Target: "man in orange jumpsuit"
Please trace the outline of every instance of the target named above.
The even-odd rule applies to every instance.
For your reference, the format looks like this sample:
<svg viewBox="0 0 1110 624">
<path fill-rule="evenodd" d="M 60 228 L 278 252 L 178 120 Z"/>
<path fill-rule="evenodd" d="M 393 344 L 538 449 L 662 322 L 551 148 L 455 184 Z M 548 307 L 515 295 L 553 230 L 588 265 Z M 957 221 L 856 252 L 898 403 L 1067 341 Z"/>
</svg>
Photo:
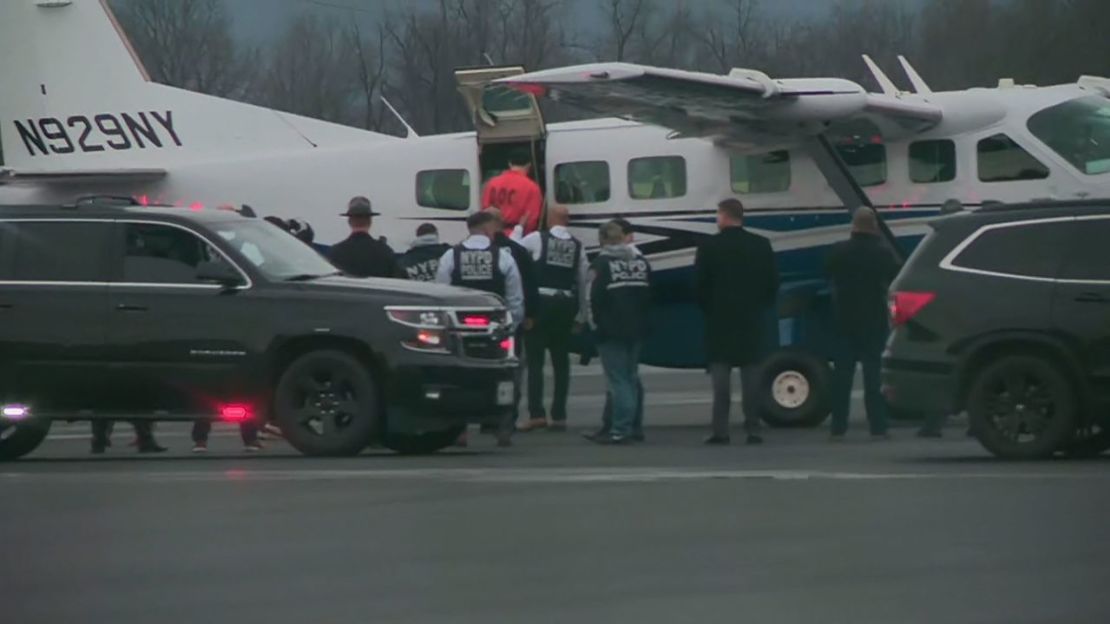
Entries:
<svg viewBox="0 0 1110 624">
<path fill-rule="evenodd" d="M 530 155 L 524 151 L 512 153 L 509 159 L 509 169 L 488 181 L 482 196 L 482 210 L 492 207 L 500 208 L 505 226 L 505 233 L 509 235 L 515 226 L 520 225 L 523 229 L 522 236 L 538 230 L 543 202 L 543 197 L 539 186 L 529 175 L 532 165 Z"/>
</svg>

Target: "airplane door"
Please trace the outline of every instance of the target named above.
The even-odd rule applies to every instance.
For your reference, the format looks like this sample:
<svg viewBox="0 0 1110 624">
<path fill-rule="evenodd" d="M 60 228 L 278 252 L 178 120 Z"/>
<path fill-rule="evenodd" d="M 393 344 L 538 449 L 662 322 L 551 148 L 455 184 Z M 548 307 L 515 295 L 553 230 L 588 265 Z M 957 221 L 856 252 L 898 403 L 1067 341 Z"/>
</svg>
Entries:
<svg viewBox="0 0 1110 624">
<path fill-rule="evenodd" d="M 527 149 L 531 152 L 536 178 L 541 187 L 546 187 L 543 177 L 545 160 L 544 145 L 546 128 L 541 109 L 535 97 L 531 94 L 491 83 L 497 79 L 524 74 L 524 68 L 520 66 L 461 68 L 454 71 L 458 89 L 471 113 L 479 147 L 479 160 L 483 182 L 504 170 L 509 153 L 516 150 Z"/>
<path fill-rule="evenodd" d="M 1110 248 L 1106 245 L 1110 237 L 1110 217 L 1103 216 L 1076 221 L 1056 288 L 1053 307 L 1054 324 L 1065 334 L 1075 336 L 1079 341 L 1083 363 L 1097 392 L 1104 398 L 1110 398 Z"/>
</svg>

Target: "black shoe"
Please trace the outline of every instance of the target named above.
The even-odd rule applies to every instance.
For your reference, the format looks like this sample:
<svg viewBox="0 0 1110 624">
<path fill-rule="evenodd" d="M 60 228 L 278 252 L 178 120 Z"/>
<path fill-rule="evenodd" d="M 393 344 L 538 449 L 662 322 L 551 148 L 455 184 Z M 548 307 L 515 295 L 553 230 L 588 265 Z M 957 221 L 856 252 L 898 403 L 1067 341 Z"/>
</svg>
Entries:
<svg viewBox="0 0 1110 624">
<path fill-rule="evenodd" d="M 728 445 L 732 442 L 729 436 L 712 435 L 704 440 L 704 445 L 715 446 L 721 446 Z"/>
<path fill-rule="evenodd" d="M 503 432 L 497 435 L 497 447 L 502 448 L 507 448 L 512 446 L 511 434 Z"/>
<path fill-rule="evenodd" d="M 632 443 L 633 441 L 630 436 L 624 436 L 605 435 L 601 436 L 598 436 L 592 440 L 599 445 L 627 445 Z"/>
<path fill-rule="evenodd" d="M 595 441 L 599 438 L 603 437 L 607 437 L 609 435 L 609 431 L 605 429 L 600 429 L 595 431 L 586 431 L 581 433 L 581 436 L 585 439 L 591 441 Z"/>
<path fill-rule="evenodd" d="M 762 445 L 764 441 L 762 437 L 758 435 L 754 434 L 748 434 L 746 438 L 746 445 Z"/>
<path fill-rule="evenodd" d="M 167 448 L 159 445 L 155 440 L 151 440 L 138 443 L 138 452 L 146 454 L 153 453 L 158 453 L 167 452 Z"/>
<path fill-rule="evenodd" d="M 105 453 L 106 448 L 108 444 L 104 442 L 98 442 L 94 441 L 91 445 L 91 450 L 90 448 L 92 454 L 101 454 Z"/>
</svg>

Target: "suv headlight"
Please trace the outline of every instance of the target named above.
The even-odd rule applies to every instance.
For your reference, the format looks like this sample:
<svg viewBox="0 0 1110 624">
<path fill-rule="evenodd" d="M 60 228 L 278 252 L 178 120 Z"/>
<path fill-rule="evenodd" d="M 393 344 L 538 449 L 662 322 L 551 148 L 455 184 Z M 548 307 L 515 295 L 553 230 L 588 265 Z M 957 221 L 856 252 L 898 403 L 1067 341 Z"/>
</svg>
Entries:
<svg viewBox="0 0 1110 624">
<path fill-rule="evenodd" d="M 448 325 L 448 317 L 446 312 L 440 309 L 399 307 L 387 307 L 386 312 L 390 320 L 403 325 L 416 328 L 433 328 L 446 329 Z"/>
</svg>

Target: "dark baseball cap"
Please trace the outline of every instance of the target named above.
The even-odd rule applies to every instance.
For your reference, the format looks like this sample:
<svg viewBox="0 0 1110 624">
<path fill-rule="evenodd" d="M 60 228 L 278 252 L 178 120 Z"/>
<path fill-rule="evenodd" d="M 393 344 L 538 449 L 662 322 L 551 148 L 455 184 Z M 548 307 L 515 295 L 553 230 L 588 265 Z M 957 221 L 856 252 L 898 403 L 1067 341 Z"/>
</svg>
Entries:
<svg viewBox="0 0 1110 624">
<path fill-rule="evenodd" d="M 372 210 L 370 200 L 362 196 L 358 196 L 351 199 L 348 204 L 348 208 L 346 212 L 339 216 L 352 217 L 372 217 L 380 214 Z"/>
</svg>

